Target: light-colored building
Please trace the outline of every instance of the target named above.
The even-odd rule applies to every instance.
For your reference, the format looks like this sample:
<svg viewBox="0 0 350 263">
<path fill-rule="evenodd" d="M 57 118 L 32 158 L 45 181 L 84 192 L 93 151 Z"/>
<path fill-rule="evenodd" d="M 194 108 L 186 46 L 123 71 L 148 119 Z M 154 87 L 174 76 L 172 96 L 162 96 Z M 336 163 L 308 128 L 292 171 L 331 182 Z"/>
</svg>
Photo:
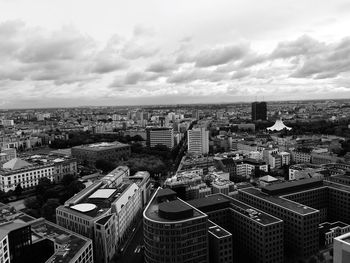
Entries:
<svg viewBox="0 0 350 263">
<path fill-rule="evenodd" d="M 193 128 L 192 130 L 188 130 L 187 134 L 188 136 L 188 151 L 189 153 L 202 154 L 207 154 L 209 151 L 209 131 L 205 130 L 207 129 L 203 127 L 199 128 Z"/>
<path fill-rule="evenodd" d="M 0 262 L 5 263 L 10 263 L 9 242 L 8 239 L 8 233 L 5 231 L 1 231 L 1 228 L 0 230 Z"/>
<path fill-rule="evenodd" d="M 346 234 L 334 238 L 334 242 L 333 246 L 334 250 L 333 255 L 333 262 L 336 263 L 346 263 L 350 262 L 350 233 L 346 233 Z"/>
<path fill-rule="evenodd" d="M 326 169 L 318 165 L 316 165 L 305 163 L 300 163 L 302 164 L 297 164 L 289 166 L 289 180 L 298 180 L 308 178 L 322 178 L 324 177 L 323 173 Z"/>
<path fill-rule="evenodd" d="M 166 146 L 171 150 L 174 146 L 174 133 L 173 128 L 161 127 L 153 127 L 151 128 L 147 128 L 146 131 L 147 135 L 147 139 L 146 143 L 148 147 L 153 148 L 158 145 Z"/>
<path fill-rule="evenodd" d="M 0 190 L 6 192 L 10 190 L 14 190 L 18 184 L 23 188 L 31 188 L 36 186 L 41 178 L 47 178 L 51 181 L 60 181 L 66 174 L 77 175 L 77 163 L 75 159 L 71 158 L 57 158 L 50 156 L 46 156 L 34 155 L 23 160 L 19 158 L 15 158 L 3 164 L 0 170 Z"/>
<path fill-rule="evenodd" d="M 149 187 L 149 174 L 139 174 L 134 178 L 131 176 L 127 167 L 119 167 L 104 178 L 94 183 L 65 202 L 65 204 L 56 209 L 56 219 L 58 224 L 74 232 L 93 239 L 94 246 L 95 262 L 100 263 L 108 263 L 117 251 L 121 244 L 125 241 L 132 226 L 136 222 L 137 217 L 141 215 L 142 207 L 148 200 L 149 193 L 145 193 Z"/>
</svg>

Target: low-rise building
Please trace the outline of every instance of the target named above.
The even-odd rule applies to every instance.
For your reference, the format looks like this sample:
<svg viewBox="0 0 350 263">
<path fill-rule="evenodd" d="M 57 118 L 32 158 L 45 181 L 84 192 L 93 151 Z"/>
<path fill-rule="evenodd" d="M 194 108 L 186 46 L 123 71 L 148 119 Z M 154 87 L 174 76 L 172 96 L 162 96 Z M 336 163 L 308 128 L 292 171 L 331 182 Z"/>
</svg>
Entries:
<svg viewBox="0 0 350 263">
<path fill-rule="evenodd" d="M 84 164 L 94 167 L 96 163 L 96 161 L 101 159 L 111 161 L 124 160 L 130 157 L 131 151 L 130 145 L 121 143 L 116 141 L 111 143 L 104 142 L 100 143 L 77 146 L 72 148 L 72 156 L 77 159 L 78 162 Z"/>
</svg>

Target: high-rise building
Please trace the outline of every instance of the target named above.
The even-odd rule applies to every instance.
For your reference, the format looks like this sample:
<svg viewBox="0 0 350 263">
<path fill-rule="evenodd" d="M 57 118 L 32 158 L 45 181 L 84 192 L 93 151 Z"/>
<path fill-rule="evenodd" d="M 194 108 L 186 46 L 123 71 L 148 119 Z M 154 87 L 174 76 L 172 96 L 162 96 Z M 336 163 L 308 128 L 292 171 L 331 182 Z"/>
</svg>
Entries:
<svg viewBox="0 0 350 263">
<path fill-rule="evenodd" d="M 252 105 L 252 121 L 265 120 L 267 120 L 267 103 L 265 102 L 253 102 Z"/>
<path fill-rule="evenodd" d="M 171 150 L 174 146 L 174 133 L 173 128 L 159 127 L 154 127 L 146 129 L 147 136 L 147 140 L 146 143 L 148 147 L 153 148 L 158 145 L 168 146 L 167 147 Z"/>
<path fill-rule="evenodd" d="M 143 213 L 144 227 L 145 263 L 179 262 L 189 263 L 190 262 L 205 263 L 209 262 L 208 243 L 208 216 L 204 213 L 195 208 L 184 201 L 176 197 L 176 193 L 170 189 L 164 189 L 158 188 Z"/>
<path fill-rule="evenodd" d="M 209 151 L 209 131 L 205 130 L 207 129 L 203 127 L 199 128 L 193 128 L 192 130 L 188 130 L 188 152 L 190 153 L 203 154 L 207 154 Z"/>
</svg>

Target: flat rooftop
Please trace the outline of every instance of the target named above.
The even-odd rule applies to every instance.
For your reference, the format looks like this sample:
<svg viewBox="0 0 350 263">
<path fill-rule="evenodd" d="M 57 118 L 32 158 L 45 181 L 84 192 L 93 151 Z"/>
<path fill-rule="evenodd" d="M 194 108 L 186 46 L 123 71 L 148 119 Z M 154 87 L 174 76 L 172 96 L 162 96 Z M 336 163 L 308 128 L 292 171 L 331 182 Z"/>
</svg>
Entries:
<svg viewBox="0 0 350 263">
<path fill-rule="evenodd" d="M 209 227 L 209 233 L 213 234 L 214 235 L 219 238 L 228 237 L 233 235 L 227 231 L 219 226 L 218 225 L 214 225 L 214 226 Z"/>
<path fill-rule="evenodd" d="M 197 199 L 189 201 L 189 204 L 204 212 L 208 212 L 223 209 L 231 209 L 244 215 L 264 225 L 281 222 L 281 220 L 271 215 L 259 210 L 240 201 L 234 198 L 221 194 L 214 194 L 203 198 Z"/>
<path fill-rule="evenodd" d="M 86 238 L 68 230 L 64 228 L 42 219 L 39 219 L 31 224 L 32 234 L 33 238 L 33 243 L 37 242 L 43 239 L 48 239 L 53 242 L 63 245 L 61 248 L 57 249 L 53 255 L 46 261 L 50 262 L 65 263 L 69 263 L 83 247 L 87 245 L 92 242 L 90 239 Z"/>
<path fill-rule="evenodd" d="M 23 213 L 24 212 L 17 211 L 13 208 L 10 207 L 10 206 L 0 203 L 0 224 L 12 221 L 12 222 L 17 223 L 27 223 L 32 221 L 36 219 L 35 218 Z"/>
<path fill-rule="evenodd" d="M 60 209 L 67 209 L 74 212 L 78 213 L 83 214 L 89 217 L 97 217 L 103 214 L 111 208 L 111 204 L 122 195 L 122 193 L 132 184 L 128 183 L 123 183 L 116 188 L 98 188 L 91 194 L 87 194 L 82 198 L 74 205 L 70 206 L 60 206 Z"/>
<path fill-rule="evenodd" d="M 267 194 L 272 195 L 277 195 L 286 193 L 292 191 L 300 191 L 313 187 L 318 186 L 322 186 L 323 184 L 323 180 L 318 178 L 309 178 L 307 179 L 303 179 L 295 181 L 290 181 L 279 183 L 274 184 L 263 187 L 262 186 L 262 191 Z"/>
<path fill-rule="evenodd" d="M 104 142 L 91 144 L 76 146 L 71 149 L 81 149 L 93 151 L 99 151 L 109 149 L 111 149 L 125 147 L 130 146 L 127 144 L 121 143 L 117 141 L 113 142 Z"/>
<path fill-rule="evenodd" d="M 158 202 L 157 193 L 163 189 L 159 188 L 158 188 L 148 205 L 144 211 L 144 214 L 148 219 L 160 222 L 164 222 L 175 223 L 179 221 L 183 221 L 190 220 L 197 218 L 205 217 L 208 216 L 197 209 L 189 205 L 189 204 L 178 198 L 172 199 L 168 201 Z M 183 219 L 168 219 L 163 217 L 165 216 L 160 215 L 159 210 L 159 208 L 163 206 L 164 208 L 164 204 L 165 206 L 166 211 L 172 211 L 172 209 L 175 214 L 177 210 L 178 211 L 182 212 L 183 211 L 187 211 L 192 210 L 193 213 L 192 213 L 190 217 L 187 217 Z"/>
<path fill-rule="evenodd" d="M 266 201 L 282 207 L 286 209 L 290 210 L 296 213 L 304 215 L 318 211 L 318 210 L 315 209 L 296 202 L 288 200 L 278 196 L 274 196 L 263 193 L 260 189 L 251 187 L 253 188 L 250 188 L 240 189 L 239 192 L 243 192 L 257 197 Z"/>
</svg>

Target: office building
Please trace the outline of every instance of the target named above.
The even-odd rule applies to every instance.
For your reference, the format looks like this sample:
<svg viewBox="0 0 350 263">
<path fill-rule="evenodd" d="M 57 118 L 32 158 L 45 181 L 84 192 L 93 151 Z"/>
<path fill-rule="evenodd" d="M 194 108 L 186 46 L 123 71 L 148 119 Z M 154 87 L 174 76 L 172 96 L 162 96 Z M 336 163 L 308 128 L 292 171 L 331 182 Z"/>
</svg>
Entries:
<svg viewBox="0 0 350 263">
<path fill-rule="evenodd" d="M 261 211 L 238 200 L 222 194 L 213 194 L 213 195 L 200 199 L 189 201 L 189 204 L 207 214 L 210 220 L 224 229 L 226 232 L 231 234 L 232 242 L 227 248 L 233 248 L 232 252 L 224 254 L 227 258 L 222 262 L 259 262 L 264 263 L 271 262 L 278 263 L 283 262 L 284 257 L 283 242 L 283 231 L 284 225 L 282 220 Z"/>
<path fill-rule="evenodd" d="M 334 242 L 333 246 L 334 250 L 333 255 L 333 263 L 346 263 L 350 262 L 350 233 L 347 233 L 343 235 L 335 238 L 334 237 Z"/>
<path fill-rule="evenodd" d="M 144 173 L 137 175 L 137 177 L 131 179 L 129 172 L 127 167 L 118 167 L 108 175 L 80 192 L 65 202 L 65 204 L 56 209 L 56 218 L 58 225 L 62 226 L 76 233 L 80 234 L 93 240 L 95 258 L 95 262 L 102 263 L 108 263 L 119 248 L 127 238 L 132 226 L 141 214 L 142 207 L 147 201 L 149 186 L 149 175 Z"/>
<path fill-rule="evenodd" d="M 259 121 L 259 120 L 263 121 L 267 120 L 267 103 L 265 102 L 253 102 L 251 108 L 251 115 L 252 121 Z"/>
<path fill-rule="evenodd" d="M 209 150 L 209 131 L 205 130 L 207 129 L 203 127 L 199 128 L 193 128 L 192 130 L 188 130 L 187 134 L 188 138 L 188 151 L 189 153 L 202 154 L 208 154 Z"/>
<path fill-rule="evenodd" d="M 0 203 L 0 262 L 9 263 L 38 262 L 36 263 L 93 263 L 92 241 L 89 239 L 74 233 L 42 218 L 36 219 L 12 208 L 6 205 Z"/>
<path fill-rule="evenodd" d="M 164 189 L 158 188 L 143 213 L 144 231 L 144 243 L 145 247 L 144 254 L 146 263 L 182 262 L 187 263 L 192 262 L 205 263 L 209 262 L 208 243 L 208 216 L 202 212 L 180 199 L 176 197 L 176 193 L 169 189 Z"/>
<path fill-rule="evenodd" d="M 101 143 L 92 144 L 77 146 L 72 148 L 72 156 L 77 159 L 78 162 L 84 164 L 94 167 L 96 163 L 96 161 L 101 159 L 111 161 L 111 162 L 119 160 L 124 160 L 129 158 L 131 154 L 131 150 L 130 145 L 124 144 L 116 141 L 112 143 L 103 142 Z"/>
<path fill-rule="evenodd" d="M 147 138 L 146 143 L 148 147 L 153 148 L 158 145 L 162 146 L 166 146 L 168 149 L 172 149 L 174 146 L 174 135 L 173 128 L 159 127 L 154 127 L 150 128 L 146 129 Z"/>
</svg>

